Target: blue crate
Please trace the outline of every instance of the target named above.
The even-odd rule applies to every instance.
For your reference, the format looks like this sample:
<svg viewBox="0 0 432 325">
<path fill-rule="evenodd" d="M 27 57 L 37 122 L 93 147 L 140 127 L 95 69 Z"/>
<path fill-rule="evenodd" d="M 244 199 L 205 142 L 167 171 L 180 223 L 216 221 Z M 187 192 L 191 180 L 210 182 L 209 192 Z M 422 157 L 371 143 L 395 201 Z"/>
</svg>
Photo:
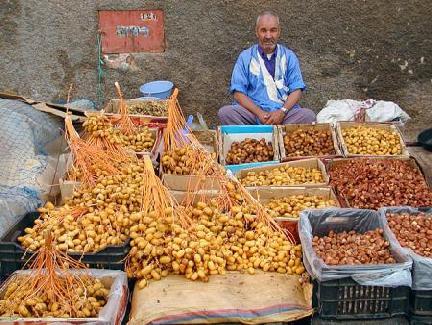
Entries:
<svg viewBox="0 0 432 325">
<path fill-rule="evenodd" d="M 262 166 L 275 164 L 280 162 L 280 156 L 278 143 L 277 128 L 272 125 L 223 125 L 218 127 L 217 133 L 218 141 L 218 156 L 222 165 L 225 165 L 225 159 L 223 150 L 224 146 L 224 140 L 227 135 L 235 134 L 239 134 L 244 135 L 243 139 L 248 138 L 248 137 L 253 138 L 253 134 L 261 133 L 272 134 L 272 139 L 271 137 L 274 152 L 274 156 L 272 161 L 261 162 L 257 162 L 234 165 L 226 165 L 225 167 L 229 170 L 235 174 L 239 171 L 246 168 L 260 167 Z"/>
<path fill-rule="evenodd" d="M 279 161 L 269 161 L 267 162 L 261 162 L 249 163 L 234 165 L 227 165 L 223 166 L 228 170 L 231 171 L 234 175 L 240 171 L 244 169 L 251 168 L 266 166 L 270 165 L 274 165 L 279 163 Z"/>
</svg>

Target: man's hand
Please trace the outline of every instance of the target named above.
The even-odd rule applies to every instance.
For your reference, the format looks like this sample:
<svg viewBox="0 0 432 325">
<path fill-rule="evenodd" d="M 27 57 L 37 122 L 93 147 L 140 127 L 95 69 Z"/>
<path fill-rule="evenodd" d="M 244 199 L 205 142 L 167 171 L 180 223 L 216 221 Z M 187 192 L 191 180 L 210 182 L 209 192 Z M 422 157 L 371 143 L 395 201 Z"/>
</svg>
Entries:
<svg viewBox="0 0 432 325">
<path fill-rule="evenodd" d="M 279 110 L 272 112 L 268 113 L 269 116 L 265 123 L 265 124 L 270 125 L 281 125 L 284 119 L 285 115 L 285 113 L 281 110 L 279 108 Z"/>
<path fill-rule="evenodd" d="M 259 119 L 262 124 L 266 124 L 266 122 L 269 117 L 269 113 L 265 111 L 258 106 L 246 95 L 240 92 L 236 91 L 235 93 L 234 91 L 234 97 L 238 103 L 252 113 Z"/>
<path fill-rule="evenodd" d="M 270 114 L 264 111 L 261 111 L 257 116 L 261 123 L 263 124 L 267 124 L 267 121 L 270 115 Z"/>
</svg>

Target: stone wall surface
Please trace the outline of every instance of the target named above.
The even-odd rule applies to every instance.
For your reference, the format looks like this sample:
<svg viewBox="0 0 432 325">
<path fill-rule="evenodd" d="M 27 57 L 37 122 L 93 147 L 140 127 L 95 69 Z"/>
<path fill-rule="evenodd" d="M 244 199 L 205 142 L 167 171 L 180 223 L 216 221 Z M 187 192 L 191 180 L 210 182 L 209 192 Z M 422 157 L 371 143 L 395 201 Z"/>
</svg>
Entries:
<svg viewBox="0 0 432 325">
<path fill-rule="evenodd" d="M 212 125 L 217 124 L 216 112 L 220 106 L 231 101 L 227 89 L 233 65 L 240 51 L 255 42 L 254 27 L 257 14 L 264 9 L 272 9 L 280 15 L 282 27 L 282 42 L 292 48 L 299 56 L 308 90 L 302 100 L 302 105 L 319 111 L 329 99 L 351 98 L 356 99 L 374 98 L 395 101 L 410 114 L 418 125 L 431 125 L 432 81 L 432 0 L 333 0 L 285 1 L 225 0 L 214 1 L 200 0 L 139 1 L 135 0 L 0 0 L 0 89 L 12 91 L 37 99 L 54 100 L 66 97 L 70 84 L 74 84 L 73 97 L 97 100 L 97 9 L 161 9 L 165 10 L 167 50 L 161 54 L 133 54 L 139 71 L 104 70 L 103 86 L 105 100 L 115 97 L 114 81 L 119 81 L 127 97 L 139 97 L 139 84 L 156 79 L 170 79 L 180 88 L 180 101 L 186 113 L 201 112 Z"/>
</svg>

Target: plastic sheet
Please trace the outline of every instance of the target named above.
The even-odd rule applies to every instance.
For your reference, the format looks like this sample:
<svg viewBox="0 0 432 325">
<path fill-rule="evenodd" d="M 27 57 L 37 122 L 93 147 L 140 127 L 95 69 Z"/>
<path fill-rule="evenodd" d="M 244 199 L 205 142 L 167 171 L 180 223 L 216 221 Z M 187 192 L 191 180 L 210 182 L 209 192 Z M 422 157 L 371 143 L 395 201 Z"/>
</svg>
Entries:
<svg viewBox="0 0 432 325">
<path fill-rule="evenodd" d="M 378 211 L 387 231 L 389 232 L 389 236 L 394 243 L 398 245 L 400 250 L 401 250 L 411 258 L 413 262 L 412 275 L 412 289 L 421 291 L 432 290 L 432 258 L 424 257 L 416 253 L 409 248 L 401 247 L 396 237 L 389 227 L 387 222 L 386 213 L 405 213 L 416 214 L 420 212 L 423 212 L 429 215 L 430 218 L 432 218 L 432 208 L 416 208 L 405 206 L 400 207 L 387 207 L 379 209 Z"/>
<path fill-rule="evenodd" d="M 359 112 L 365 107 L 365 120 L 373 122 L 383 122 L 398 121 L 404 124 L 410 119 L 409 115 L 396 104 L 392 102 L 379 100 L 379 101 L 370 99 L 365 101 L 360 101 L 349 99 L 344 99 L 340 100 L 331 100 L 327 101 L 326 105 L 317 115 L 317 123 L 334 123 L 338 121 L 354 121 Z"/>
<path fill-rule="evenodd" d="M 385 229 L 384 224 L 378 213 L 373 210 L 366 210 L 346 208 L 331 208 L 327 209 L 322 209 L 306 210 L 300 213 L 299 230 L 299 234 L 303 248 L 304 264 L 309 273 L 320 281 L 325 281 L 349 277 L 362 285 L 391 287 L 406 286 L 411 286 L 411 276 L 410 271 L 412 264 L 411 260 L 391 238 L 389 230 Z M 375 264 L 328 266 L 316 254 L 312 246 L 312 240 L 313 236 L 323 236 L 328 234 L 330 230 L 337 232 L 349 231 L 353 230 L 357 232 L 362 233 L 378 228 L 384 228 L 384 232 L 384 236 L 390 243 L 390 250 L 397 263 L 393 264 Z"/>
<path fill-rule="evenodd" d="M 97 318 L 15 318 L 13 319 L 0 317 L 0 324 L 34 324 L 38 323 L 51 324 L 86 324 L 109 325 L 114 325 L 121 324 L 125 314 L 128 298 L 128 286 L 126 273 L 121 271 L 91 269 L 90 270 L 71 270 L 71 273 L 76 274 L 84 273 L 87 271 L 93 276 L 101 280 L 104 285 L 110 285 L 110 290 L 106 305 L 101 309 Z M 18 275 L 26 275 L 31 274 L 32 270 L 21 270 L 13 273 L 11 276 Z"/>
<path fill-rule="evenodd" d="M 47 173 L 50 160 L 45 147 L 60 136 L 60 130 L 64 123 L 60 118 L 35 110 L 29 105 L 17 100 L 8 100 L 0 99 L 0 219 L 0 237 L 26 213 L 32 211 L 42 203 L 44 195 L 49 192 L 51 183 L 43 181 L 52 178 Z"/>
</svg>

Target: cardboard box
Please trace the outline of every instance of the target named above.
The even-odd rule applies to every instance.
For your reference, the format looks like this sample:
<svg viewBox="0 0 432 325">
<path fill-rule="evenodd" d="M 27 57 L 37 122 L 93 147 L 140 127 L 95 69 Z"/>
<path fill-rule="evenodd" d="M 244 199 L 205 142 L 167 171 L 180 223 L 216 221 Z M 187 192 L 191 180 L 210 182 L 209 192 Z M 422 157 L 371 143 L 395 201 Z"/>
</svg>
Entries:
<svg viewBox="0 0 432 325">
<path fill-rule="evenodd" d="M 373 156 L 371 157 L 367 156 L 365 157 L 339 158 L 333 159 L 329 161 L 326 165 L 326 170 L 329 176 L 332 167 L 340 165 L 345 163 L 354 159 L 392 159 L 397 160 L 408 161 L 411 166 L 419 171 L 423 177 L 425 183 L 427 187 L 431 188 L 430 184 L 426 180 L 424 171 L 418 163 L 415 158 L 411 157 L 391 157 L 393 156 L 387 157 Z M 344 207 L 350 207 L 349 201 L 342 197 L 335 188 L 335 192 L 343 208 Z M 330 176 L 329 181 L 330 183 Z M 355 171 L 352 172 L 355 173 Z"/>
<path fill-rule="evenodd" d="M 354 160 L 369 159 L 383 159 L 388 160 L 392 159 L 395 160 L 408 161 L 410 165 L 419 170 L 419 171 L 423 176 L 424 177 L 425 176 L 424 172 L 414 157 L 396 157 L 392 156 L 388 157 L 374 156 L 371 157 L 367 156 L 365 157 L 356 157 L 340 158 L 336 158 L 329 161 L 328 162 L 326 166 L 326 172 L 330 173 L 329 172 L 333 166 L 335 166 L 346 163 L 346 162 Z M 428 184 L 425 179 L 425 183 Z"/>
<path fill-rule="evenodd" d="M 180 205 L 186 200 L 191 203 L 195 204 L 200 201 L 207 199 L 217 198 L 220 192 L 216 190 L 202 190 L 194 192 L 183 191 L 169 190 L 170 193 L 173 197 Z"/>
<path fill-rule="evenodd" d="M 277 127 L 270 125 L 226 125 L 222 126 L 218 126 L 217 133 L 218 151 L 218 155 L 221 165 L 226 165 L 226 156 L 233 142 L 240 142 L 247 138 L 260 139 L 264 138 L 267 142 L 271 142 L 274 152 L 273 161 L 277 163 L 280 159 L 277 131 Z M 237 165 L 227 165 L 227 167 L 244 165 L 242 163 Z"/>
<path fill-rule="evenodd" d="M 139 124 L 142 123 L 162 123 L 166 124 L 168 120 L 168 112 L 165 116 L 157 116 L 138 114 L 129 114 L 130 117 Z M 120 99 L 111 99 L 104 108 L 106 115 L 120 115 L 119 110 Z M 126 106 L 127 105 L 144 102 L 148 102 L 148 99 L 125 99 Z M 157 101 L 168 102 L 168 100 L 164 100 L 160 99 L 159 100 L 155 99 L 150 101 Z"/>
<path fill-rule="evenodd" d="M 272 187 L 287 187 L 285 186 L 294 187 L 304 186 L 307 187 L 320 187 L 328 185 L 329 178 L 326 171 L 325 165 L 319 159 L 315 158 L 308 159 L 298 160 L 282 163 L 275 164 L 275 165 L 244 169 L 235 174 L 239 180 L 244 177 L 250 172 L 256 172 L 258 173 L 265 170 L 269 170 L 283 166 L 298 167 L 311 168 L 315 168 L 320 170 L 324 180 L 324 182 L 320 183 L 301 184 L 283 185 L 279 186 L 275 185 L 269 185 Z"/>
<path fill-rule="evenodd" d="M 68 171 L 72 168 L 73 162 L 73 158 L 71 152 L 63 153 L 63 160 L 66 162 L 63 164 L 59 164 L 58 172 L 60 175 L 59 181 L 60 197 L 60 203 L 63 204 L 67 200 L 72 198 L 74 190 L 78 188 L 82 184 L 78 181 L 66 180 L 67 175 Z"/>
<path fill-rule="evenodd" d="M 68 180 L 64 178 L 66 176 L 67 172 L 72 166 L 73 162 L 72 155 L 69 153 L 66 154 L 66 163 L 62 170 L 59 170 L 59 173 L 61 173 L 59 180 L 59 185 L 61 198 L 60 202 L 64 202 L 68 199 L 72 198 L 74 190 L 78 188 L 81 184 L 81 182 Z M 162 129 L 153 128 L 149 130 L 153 133 L 155 138 L 155 142 L 151 150 L 152 151 L 134 152 L 138 158 L 142 158 L 145 156 L 149 156 L 153 162 L 155 160 L 158 152 L 157 151 L 158 147 L 159 147 L 162 135 Z M 132 154 L 132 150 L 130 153 Z"/>
<path fill-rule="evenodd" d="M 322 158 L 332 158 L 342 156 L 342 153 L 339 147 L 335 129 L 334 129 L 330 123 L 322 123 L 318 124 L 292 124 L 282 125 L 277 127 L 278 139 L 281 161 L 286 161 L 317 157 Z M 312 129 L 325 130 L 329 130 L 332 138 L 335 152 L 333 155 L 311 156 L 288 156 L 284 144 L 284 136 L 297 130 L 302 129 L 307 130 Z"/>
<path fill-rule="evenodd" d="M 415 160 L 422 171 L 426 179 L 427 184 L 428 182 L 429 187 L 432 187 L 432 152 L 427 150 L 422 147 L 408 147 L 407 149 L 409 150 L 411 158 Z"/>
<path fill-rule="evenodd" d="M 150 132 L 154 135 L 155 140 L 154 144 L 150 151 L 146 151 L 136 152 L 134 153 L 139 157 L 143 157 L 141 156 L 149 155 L 153 161 L 154 160 L 155 160 L 158 153 L 158 148 L 160 147 L 163 136 L 163 129 L 161 128 L 149 128 Z"/>
<path fill-rule="evenodd" d="M 192 133 L 206 150 L 212 153 L 217 153 L 217 143 L 216 130 L 195 130 L 197 131 L 192 131 Z"/>
<path fill-rule="evenodd" d="M 249 188 L 248 190 L 253 198 L 257 199 L 260 203 L 264 205 L 272 199 L 275 199 L 298 195 L 312 196 L 313 195 L 322 197 L 326 199 L 333 199 L 336 203 L 335 207 L 340 207 L 339 201 L 331 187 L 290 187 L 286 186 L 282 187 L 272 187 L 263 187 Z M 296 244 L 300 243 L 300 240 L 298 232 L 298 217 L 278 217 L 274 219 L 282 228 L 288 232 Z"/>
<path fill-rule="evenodd" d="M 337 122 L 336 127 L 336 131 L 341 150 L 345 157 L 394 157 L 398 158 L 405 157 L 409 157 L 409 153 L 407 149 L 401 133 L 397 126 L 393 124 L 385 123 L 380 123 L 368 122 L 364 123 L 354 122 Z M 342 135 L 342 130 L 350 127 L 354 127 L 356 126 L 365 126 L 373 128 L 382 129 L 393 130 L 397 133 L 400 140 L 401 145 L 402 149 L 402 153 L 397 155 L 371 155 L 353 154 L 349 152 Z"/>
<path fill-rule="evenodd" d="M 195 192 L 201 190 L 220 190 L 220 183 L 218 179 L 214 177 L 210 176 L 200 175 L 181 175 L 165 173 L 162 162 L 159 166 L 159 175 L 163 183 L 169 190 L 186 192 L 189 191 Z"/>
<path fill-rule="evenodd" d="M 219 180 L 217 178 L 209 176 L 187 175 L 162 174 L 162 183 L 169 189 L 175 191 L 179 191 L 186 192 L 190 191 L 195 192 L 201 190 L 215 190 L 217 191 L 221 189 L 221 185 Z"/>
<path fill-rule="evenodd" d="M 61 202 L 63 202 L 63 203 L 67 200 L 72 198 L 73 196 L 74 190 L 78 188 L 82 184 L 79 182 L 75 181 L 65 180 L 61 178 L 60 177 L 59 182 L 61 197 Z"/>
<path fill-rule="evenodd" d="M 160 128 L 154 127 L 150 127 L 148 128 L 152 135 L 155 140 L 155 141 L 152 148 L 148 151 L 143 151 L 133 152 L 133 151 L 126 148 L 124 149 L 127 151 L 135 153 L 138 157 L 143 157 L 141 156 L 149 155 L 154 161 L 156 158 L 156 156 L 158 152 L 158 148 L 160 147 L 162 141 L 163 135 L 163 128 L 159 127 Z M 137 128 L 143 127 L 143 125 L 136 125 Z M 86 137 L 87 134 L 84 130 L 83 136 Z"/>
<path fill-rule="evenodd" d="M 286 197 L 299 195 L 310 196 L 318 196 L 322 197 L 326 199 L 334 199 L 337 203 L 337 207 L 341 207 L 337 199 L 336 195 L 333 190 L 330 186 L 322 187 L 311 187 L 299 186 L 295 187 L 285 186 L 270 186 L 268 187 L 262 187 L 248 188 L 248 190 L 252 196 L 260 202 L 264 204 L 268 203 L 272 199 L 277 199 Z M 293 218 L 297 220 L 299 218 Z"/>
</svg>

